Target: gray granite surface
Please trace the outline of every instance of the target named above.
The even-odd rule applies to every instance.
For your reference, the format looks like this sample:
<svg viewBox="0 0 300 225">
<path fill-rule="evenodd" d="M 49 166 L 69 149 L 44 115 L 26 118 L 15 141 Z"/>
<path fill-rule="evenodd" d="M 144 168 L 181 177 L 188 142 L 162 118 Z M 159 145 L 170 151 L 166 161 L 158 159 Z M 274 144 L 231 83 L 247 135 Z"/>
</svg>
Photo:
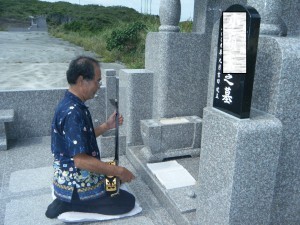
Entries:
<svg viewBox="0 0 300 225">
<path fill-rule="evenodd" d="M 272 203 L 276 178 L 276 172 L 278 163 L 282 133 L 282 125 L 280 121 L 273 116 L 259 111 L 254 111 L 250 119 L 241 120 L 211 107 L 207 107 L 204 111 L 203 123 L 202 144 L 199 166 L 199 175 L 198 179 L 199 185 L 196 193 L 199 195 L 198 201 L 197 216 L 199 224 L 237 224 L 270 224 L 271 210 Z"/>
<path fill-rule="evenodd" d="M 181 1 L 179 0 L 161 0 L 159 10 L 159 14 L 160 20 L 161 26 L 160 24 L 159 31 L 162 32 L 178 32 L 180 29 L 178 25 L 180 20 L 181 12 Z"/>
<path fill-rule="evenodd" d="M 279 37 L 267 35 L 260 35 L 258 46 L 256 69 L 254 80 L 252 102 L 252 108 L 254 108 L 271 114 L 277 118 L 282 122 L 283 130 L 282 140 L 276 177 L 276 182 L 271 219 L 273 224 L 299 224 L 300 219 L 299 214 L 300 207 L 299 196 L 300 171 L 298 166 L 300 145 L 299 134 L 300 121 L 299 116 L 299 97 L 300 82 L 298 74 L 300 66 L 299 61 L 299 51 L 300 53 L 299 38 L 295 35 L 289 35 L 286 37 Z M 208 106 L 212 106 L 214 85 L 214 78 L 216 58 L 216 45 L 213 44 L 211 50 L 210 77 L 209 79 Z M 216 23 L 214 29 L 212 43 L 216 43 L 218 23 Z M 287 7 L 293 3 L 287 3 Z"/>
<path fill-rule="evenodd" d="M 105 74 L 102 74 L 102 80 L 105 79 L 105 82 L 106 86 L 105 90 L 106 98 L 105 96 L 106 110 L 106 119 L 116 110 L 115 106 L 111 104 L 110 99 L 115 99 L 117 98 L 116 89 L 116 70 L 111 69 L 107 69 L 106 71 L 105 69 Z"/>
<path fill-rule="evenodd" d="M 287 27 L 283 19 L 282 18 L 283 5 L 282 1 L 264 0 L 262 1 L 248 0 L 248 4 L 255 8 L 259 13 L 261 17 L 260 32 L 260 34 L 264 34 L 282 36 L 286 36 L 287 34 Z"/>
<path fill-rule="evenodd" d="M 171 189 L 167 190 L 159 181 L 153 174 L 149 169 L 146 164 L 148 163 L 147 158 L 143 152 L 144 146 L 132 146 L 127 148 L 126 156 L 136 169 L 138 173 L 145 183 L 152 191 L 163 207 L 170 215 L 174 220 L 177 225 L 197 225 L 196 217 L 197 195 L 193 195 L 196 191 L 196 185 L 179 188 Z M 199 157 L 192 157 L 194 158 L 178 159 L 177 158 L 177 162 L 186 168 L 189 173 L 196 179 L 198 175 Z"/>
<path fill-rule="evenodd" d="M 206 49 L 207 45 L 201 43 L 201 35 L 194 33 L 157 32 L 159 33 L 148 33 L 146 41 L 145 68 L 153 72 L 153 118 L 157 119 L 162 118 L 166 118 L 182 116 L 190 116 L 195 115 L 201 117 L 202 115 L 202 108 L 206 106 L 207 78 L 207 71 L 208 65 L 206 60 L 199 60 L 203 54 L 207 53 Z"/>
<path fill-rule="evenodd" d="M 65 89 L 59 89 L 55 90 L 43 90 L 37 91 L 33 90 L 21 91 L 0 91 L 0 104 L 2 109 L 13 109 L 15 112 L 15 117 L 13 122 L 8 124 L 7 129 L 7 135 L 9 139 L 13 139 L 29 137 L 48 135 L 50 134 L 51 121 L 54 114 L 54 110 L 58 102 L 64 95 Z"/>
<path fill-rule="evenodd" d="M 108 136 L 106 135 L 99 137 L 97 140 L 98 145 L 101 152 L 101 156 L 104 157 L 114 157 L 115 155 L 115 130 L 113 129 Z M 119 155 L 125 155 L 126 149 L 126 136 L 122 135 L 119 135 Z"/>
<path fill-rule="evenodd" d="M 283 2 L 282 1 L 272 0 L 246 1 L 248 0 L 230 0 L 224 1 L 220 0 L 216 1 L 209 1 L 195 0 L 194 8 L 193 31 L 196 32 L 203 33 L 205 32 L 211 35 L 211 31 L 213 26 L 219 18 L 223 10 L 227 9 L 230 5 L 235 4 L 247 4 L 254 7 L 257 7 L 258 12 L 268 19 L 270 17 L 274 17 L 273 13 L 274 14 L 278 12 L 278 11 L 282 13 L 281 17 L 286 25 L 287 26 L 288 34 L 292 36 L 299 35 L 300 31 L 300 25 L 298 21 L 298 17 L 300 13 L 300 2 L 297 0 L 287 0 Z M 275 5 L 275 9 L 274 13 L 267 10 L 271 8 Z M 277 3 L 282 3 L 282 6 Z M 265 20 L 265 18 L 262 19 Z"/>
<path fill-rule="evenodd" d="M 13 122 L 14 118 L 14 110 L 12 109 L 8 109 L 6 110 L 0 110 L 0 150 L 7 150 L 7 133 L 6 135 L 7 129 L 7 123 L 9 122 Z"/>
<path fill-rule="evenodd" d="M 7 225 L 34 225 L 43 224 L 56 225 L 64 223 L 56 219 L 49 219 L 44 216 L 46 208 L 52 201 L 51 195 L 52 165 L 52 155 L 50 151 L 50 137 L 41 137 L 25 139 L 20 139 L 11 143 L 11 149 L 8 151 L 0 151 L 1 162 L 0 167 L 0 224 Z M 121 156 L 120 160 L 120 164 L 128 168 L 136 174 L 137 178 L 127 186 L 133 192 L 137 199 L 143 209 L 142 213 L 126 219 L 88 223 L 78 223 L 81 224 L 99 224 L 110 225 L 114 224 L 155 225 L 174 225 L 175 223 L 153 194 L 149 187 L 143 182 L 141 174 L 140 176 L 125 156 Z"/>
<path fill-rule="evenodd" d="M 64 95 L 66 90 L 65 88 L 59 88 L 55 89 L 33 90 L 0 91 L 0 101 L 1 109 L 13 109 L 15 113 L 14 121 L 7 124 L 7 138 L 10 139 L 26 138 L 50 135 L 51 123 L 57 105 Z M 104 87 L 98 91 L 98 95 L 93 99 L 86 102 L 87 107 L 88 106 L 94 120 L 95 124 L 97 124 L 105 121 L 105 94 Z"/>
<path fill-rule="evenodd" d="M 152 154 L 160 153 L 159 154 L 167 152 L 169 150 L 175 151 L 184 152 L 188 149 L 198 148 L 200 147 L 201 133 L 202 124 L 201 123 L 201 118 L 194 116 L 188 116 L 184 117 L 179 117 L 164 119 L 157 119 L 141 120 L 141 131 L 143 140 L 143 144 L 150 148 Z"/>
<path fill-rule="evenodd" d="M 120 71 L 119 77 L 120 81 L 119 90 L 120 90 L 119 95 L 120 104 L 119 109 L 126 119 L 123 125 L 120 129 L 120 133 L 127 135 L 127 143 L 130 145 L 138 145 L 142 144 L 142 139 L 140 129 L 140 120 L 152 118 L 152 109 L 153 87 L 153 76 L 152 72 L 147 70 L 130 69 L 125 69 Z"/>
<path fill-rule="evenodd" d="M 12 122 L 14 118 L 14 110 L 10 109 L 6 109 L 8 110 L 0 110 L 0 122 Z"/>
<path fill-rule="evenodd" d="M 281 120 L 283 127 L 283 135 L 277 172 L 276 183 L 273 206 L 272 223 L 277 224 L 285 223 L 294 224 L 299 223 L 300 219 L 299 213 L 300 209 L 300 191 L 299 187 L 300 181 L 300 176 L 299 163 L 300 157 L 299 153 L 300 145 L 299 135 L 300 129 L 299 109 L 300 103 L 300 80 L 299 76 L 300 60 L 300 49 L 299 38 L 293 37 L 283 37 L 261 36 L 259 43 L 258 60 L 254 85 L 253 99 L 252 103 L 255 108 L 269 113 Z"/>
<path fill-rule="evenodd" d="M 0 126 L 0 132 L 2 132 L 1 136 L 0 137 L 0 150 L 7 150 L 7 142 L 6 135 L 3 134 L 3 126 Z"/>
</svg>

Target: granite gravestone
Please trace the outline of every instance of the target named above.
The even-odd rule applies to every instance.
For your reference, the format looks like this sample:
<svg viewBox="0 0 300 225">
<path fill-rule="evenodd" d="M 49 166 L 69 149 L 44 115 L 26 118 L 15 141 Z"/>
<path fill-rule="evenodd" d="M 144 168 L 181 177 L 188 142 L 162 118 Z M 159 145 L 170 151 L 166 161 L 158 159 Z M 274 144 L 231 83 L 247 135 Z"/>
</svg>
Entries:
<svg viewBox="0 0 300 225">
<path fill-rule="evenodd" d="M 223 13 L 220 19 L 217 58 L 215 80 L 214 98 L 213 105 L 214 107 L 226 112 L 239 118 L 249 118 L 250 114 L 251 102 L 255 69 L 257 50 L 260 22 L 260 16 L 256 10 L 252 7 L 235 4 L 231 6 L 225 11 Z"/>
</svg>

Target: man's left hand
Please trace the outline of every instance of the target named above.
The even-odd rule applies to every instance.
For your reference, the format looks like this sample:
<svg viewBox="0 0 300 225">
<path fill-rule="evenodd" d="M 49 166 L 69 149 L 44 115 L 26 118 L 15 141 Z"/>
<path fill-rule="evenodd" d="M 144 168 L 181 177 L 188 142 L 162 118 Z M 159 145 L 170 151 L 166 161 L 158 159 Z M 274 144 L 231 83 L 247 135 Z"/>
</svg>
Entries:
<svg viewBox="0 0 300 225">
<path fill-rule="evenodd" d="M 116 128 L 116 119 L 115 121 L 116 116 L 116 112 L 115 112 L 111 115 L 110 116 L 106 122 L 108 129 L 111 129 Z M 123 123 L 124 119 L 122 115 L 123 114 L 119 114 L 119 125 L 121 126 Z"/>
</svg>

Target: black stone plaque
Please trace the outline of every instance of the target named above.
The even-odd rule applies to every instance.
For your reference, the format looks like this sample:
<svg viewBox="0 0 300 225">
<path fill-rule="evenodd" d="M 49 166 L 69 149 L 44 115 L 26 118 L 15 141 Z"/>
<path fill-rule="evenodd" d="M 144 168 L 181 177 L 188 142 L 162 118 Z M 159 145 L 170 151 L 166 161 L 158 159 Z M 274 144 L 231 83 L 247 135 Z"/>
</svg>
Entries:
<svg viewBox="0 0 300 225">
<path fill-rule="evenodd" d="M 260 15 L 253 7 L 234 4 L 222 13 L 220 20 L 217 57 L 213 106 L 218 109 L 235 116 L 239 118 L 249 118 L 250 113 L 253 85 L 257 52 L 260 22 Z"/>
</svg>

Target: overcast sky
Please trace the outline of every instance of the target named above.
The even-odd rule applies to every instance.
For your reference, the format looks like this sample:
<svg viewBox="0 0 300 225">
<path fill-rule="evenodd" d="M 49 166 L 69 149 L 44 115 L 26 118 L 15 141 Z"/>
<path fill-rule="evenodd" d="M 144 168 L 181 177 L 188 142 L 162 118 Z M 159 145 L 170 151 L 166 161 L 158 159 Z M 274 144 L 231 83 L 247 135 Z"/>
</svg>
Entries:
<svg viewBox="0 0 300 225">
<path fill-rule="evenodd" d="M 120 5 L 128 7 L 133 8 L 139 12 L 147 12 L 156 15 L 160 14 L 159 13 L 159 8 L 160 0 L 60 0 L 62 1 L 78 4 L 96 4 L 106 6 Z M 181 3 L 181 21 L 190 20 L 194 19 L 193 18 L 194 0 L 182 0 Z M 60 1 L 58 0 L 40 0 L 42 1 L 55 2 Z M 151 3 L 151 8 L 150 6 Z"/>
</svg>

